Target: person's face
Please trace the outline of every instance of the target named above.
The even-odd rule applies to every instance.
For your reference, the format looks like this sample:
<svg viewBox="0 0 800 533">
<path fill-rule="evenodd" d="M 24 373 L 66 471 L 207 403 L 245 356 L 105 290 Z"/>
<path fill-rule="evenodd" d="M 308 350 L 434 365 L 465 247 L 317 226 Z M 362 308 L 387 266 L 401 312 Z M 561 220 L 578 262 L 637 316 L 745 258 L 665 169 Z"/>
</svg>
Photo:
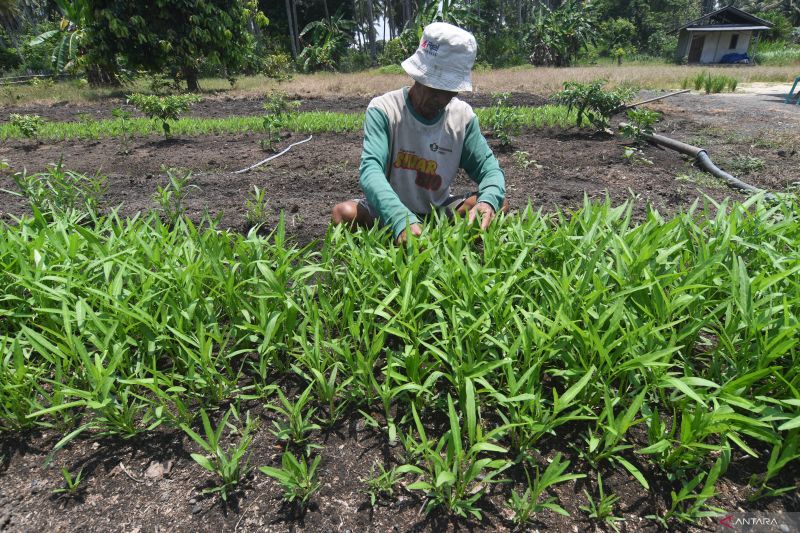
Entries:
<svg viewBox="0 0 800 533">
<path fill-rule="evenodd" d="M 419 103 L 420 109 L 416 110 L 424 116 L 434 116 L 444 109 L 447 105 L 459 93 L 455 92 L 442 90 L 432 88 L 419 84 L 420 92 L 420 99 Z"/>
</svg>

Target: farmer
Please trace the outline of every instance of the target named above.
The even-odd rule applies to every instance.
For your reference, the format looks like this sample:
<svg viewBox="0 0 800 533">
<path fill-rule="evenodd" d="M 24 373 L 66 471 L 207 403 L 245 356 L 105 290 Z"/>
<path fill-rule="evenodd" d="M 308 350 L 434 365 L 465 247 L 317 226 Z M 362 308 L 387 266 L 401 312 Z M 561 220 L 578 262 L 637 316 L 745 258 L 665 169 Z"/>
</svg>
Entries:
<svg viewBox="0 0 800 533">
<path fill-rule="evenodd" d="M 482 229 L 486 229 L 499 209 L 506 211 L 504 175 L 480 130 L 477 118 L 468 104 L 456 98 L 459 91 L 472 91 L 471 71 L 476 56 L 477 44 L 472 34 L 448 23 L 434 23 L 424 28 L 421 42 L 416 52 L 401 64 L 413 80 L 414 84 L 373 99 L 367 109 L 364 128 L 364 141 L 360 169 L 360 182 L 366 198 L 339 203 L 332 210 L 332 223 L 371 226 L 376 219 L 391 229 L 397 243 L 406 241 L 408 231 L 417 236 L 422 233 L 421 218 L 435 210 L 447 216 L 468 214 L 470 224 L 479 216 Z M 477 193 L 459 196 L 452 195 L 450 186 L 459 168 L 463 168 L 478 187 Z"/>
</svg>

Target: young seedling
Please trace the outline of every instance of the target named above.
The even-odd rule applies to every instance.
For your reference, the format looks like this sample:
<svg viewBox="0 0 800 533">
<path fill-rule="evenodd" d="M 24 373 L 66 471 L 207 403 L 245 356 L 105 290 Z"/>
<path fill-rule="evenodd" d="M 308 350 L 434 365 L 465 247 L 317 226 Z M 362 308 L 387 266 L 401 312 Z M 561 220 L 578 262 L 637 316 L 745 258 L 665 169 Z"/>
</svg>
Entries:
<svg viewBox="0 0 800 533">
<path fill-rule="evenodd" d="M 407 438 L 405 443 L 411 456 L 420 456 L 423 461 L 423 468 L 410 464 L 400 467 L 399 472 L 417 474 L 422 479 L 407 486 L 408 490 L 420 490 L 426 494 L 427 502 L 424 508 L 428 512 L 441 505 L 449 512 L 465 518 L 471 516 L 481 521 L 482 515 L 477 503 L 487 489 L 489 484 L 498 482 L 497 477 L 511 465 L 507 460 L 484 457 L 486 453 L 507 453 L 506 449 L 489 442 L 496 430 L 484 437 L 477 422 L 477 410 L 474 399 L 464 407 L 466 425 L 464 432 L 468 442 L 475 443 L 465 448 L 462 442 L 462 429 L 452 398 L 448 395 L 449 430 L 436 443 L 429 441 L 415 407 L 412 402 L 412 413 L 420 441 L 416 442 L 412 437 Z"/>
<path fill-rule="evenodd" d="M 606 495 L 604 491 L 601 474 L 598 473 L 598 484 L 599 498 L 596 502 L 591 494 L 584 489 L 584 493 L 587 499 L 588 505 L 584 506 L 580 506 L 580 509 L 586 512 L 589 518 L 601 521 L 618 533 L 619 529 L 616 523 L 625 519 L 613 515 L 614 507 L 620 498 L 613 493 Z"/>
<path fill-rule="evenodd" d="M 128 96 L 128 102 L 134 106 L 149 118 L 160 121 L 163 132 L 166 140 L 170 139 L 170 126 L 169 122 L 177 120 L 180 116 L 188 110 L 190 105 L 201 100 L 200 96 L 191 94 L 159 96 L 136 93 Z"/>
<path fill-rule="evenodd" d="M 295 505 L 295 515 L 300 516 L 305 512 L 310 498 L 314 495 L 321 485 L 318 479 L 317 471 L 322 455 L 317 455 L 309 466 L 305 457 L 301 456 L 299 460 L 292 453 L 287 451 L 282 455 L 282 468 L 263 466 L 259 468 L 261 472 L 277 480 L 284 489 L 284 500 Z"/>
<path fill-rule="evenodd" d="M 522 495 L 512 490 L 511 499 L 507 502 L 514 514 L 513 522 L 520 526 L 527 523 L 534 515 L 547 509 L 565 516 L 569 516 L 568 512 L 556 503 L 556 497 L 547 497 L 542 500 L 542 496 L 547 489 L 557 484 L 585 477 L 585 474 L 563 474 L 569 466 L 570 461 L 561 461 L 561 455 L 559 452 L 541 475 L 538 466 L 535 469 L 535 476 L 532 484 L 526 469 L 526 476 L 528 480 L 528 486 Z"/>
<path fill-rule="evenodd" d="M 61 497 L 75 497 L 81 491 L 85 489 L 85 485 L 80 485 L 85 478 L 83 476 L 83 468 L 80 469 L 74 477 L 66 468 L 61 468 L 61 472 L 64 483 L 63 486 L 53 490 L 52 493 L 60 496 Z"/>
<path fill-rule="evenodd" d="M 277 92 L 270 95 L 266 96 L 263 107 L 267 113 L 263 120 L 263 126 L 266 133 L 266 138 L 261 141 L 262 150 L 272 151 L 275 144 L 280 141 L 280 130 L 286 127 L 288 123 L 297 113 L 297 109 L 300 105 L 300 101 L 290 101 L 285 92 Z"/>
<path fill-rule="evenodd" d="M 401 479 L 404 472 L 402 469 L 398 468 L 385 469 L 383 465 L 377 463 L 374 464 L 371 472 L 371 476 L 364 481 L 366 485 L 366 491 L 370 498 L 371 506 L 375 506 L 378 500 L 382 498 L 391 498 L 394 494 L 396 485 Z"/>
<path fill-rule="evenodd" d="M 219 484 L 209 489 L 205 489 L 203 493 L 219 494 L 223 501 L 227 501 L 229 495 L 233 492 L 241 481 L 251 470 L 248 465 L 247 451 L 252 439 L 251 434 L 256 426 L 256 422 L 251 420 L 248 412 L 244 427 L 240 430 L 227 422 L 232 413 L 238 419 L 236 411 L 232 407 L 222 418 L 216 428 L 212 426 L 205 410 L 200 410 L 205 438 L 185 424 L 181 424 L 181 429 L 202 448 L 205 454 L 192 453 L 191 457 L 202 467 L 218 477 Z M 238 442 L 226 448 L 222 445 L 223 430 L 227 427 L 240 435 Z"/>
<path fill-rule="evenodd" d="M 631 109 L 627 111 L 627 117 L 631 121 L 620 126 L 620 132 L 625 136 L 632 139 L 636 145 L 640 145 L 646 143 L 646 136 L 653 134 L 653 127 L 660 119 L 661 115 L 659 113 L 645 109 L 640 109 Z"/>
<path fill-rule="evenodd" d="M 245 202 L 245 216 L 248 226 L 252 227 L 266 224 L 269 220 L 270 212 L 265 190 L 254 185 Z"/>
<path fill-rule="evenodd" d="M 539 164 L 535 159 L 531 158 L 530 153 L 526 151 L 516 151 L 513 155 L 515 166 L 522 169 L 527 170 L 531 166 L 537 169 L 542 169 L 543 165 Z"/>
<path fill-rule="evenodd" d="M 493 135 L 499 142 L 501 149 L 505 150 L 511 147 L 515 135 L 519 134 L 522 123 L 522 118 L 518 110 L 506 105 L 511 93 L 493 93 L 492 97 L 494 101 L 494 105 L 490 110 L 487 123 L 488 128 L 492 131 Z"/>
<path fill-rule="evenodd" d="M 284 422 L 273 421 L 275 429 L 271 432 L 280 440 L 292 446 L 303 447 L 307 455 L 311 449 L 320 447 L 308 442 L 311 432 L 321 429 L 319 425 L 312 422 L 316 408 L 305 409 L 313 388 L 311 384 L 298 398 L 296 402 L 289 401 L 281 390 L 277 389 L 281 406 L 269 404 L 265 407 L 275 411 L 286 417 Z"/>
<path fill-rule="evenodd" d="M 166 220 L 173 225 L 182 217 L 185 211 L 184 202 L 188 189 L 193 188 L 198 189 L 198 185 L 188 184 L 191 177 L 191 171 L 170 168 L 166 170 L 168 179 L 168 183 L 163 187 L 159 185 L 155 194 L 154 199 L 159 205 Z"/>
<path fill-rule="evenodd" d="M 122 155 L 126 155 L 130 154 L 131 150 L 130 148 L 132 136 L 130 118 L 131 120 L 131 113 L 118 107 L 112 110 L 112 116 L 119 121 L 120 129 L 120 136 L 119 134 L 121 148 L 118 154 Z"/>
</svg>

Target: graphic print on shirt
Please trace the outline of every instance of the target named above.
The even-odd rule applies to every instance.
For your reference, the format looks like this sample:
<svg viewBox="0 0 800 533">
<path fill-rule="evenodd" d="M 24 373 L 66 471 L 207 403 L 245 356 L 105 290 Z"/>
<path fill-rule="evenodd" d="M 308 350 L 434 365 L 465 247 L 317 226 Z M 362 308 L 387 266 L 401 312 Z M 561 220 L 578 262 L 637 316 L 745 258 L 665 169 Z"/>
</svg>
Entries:
<svg viewBox="0 0 800 533">
<path fill-rule="evenodd" d="M 411 152 L 399 151 L 393 165 L 394 168 L 416 171 L 415 185 L 428 190 L 435 191 L 441 188 L 442 184 L 442 177 L 436 173 L 438 165 L 435 160 L 427 160 Z"/>
</svg>

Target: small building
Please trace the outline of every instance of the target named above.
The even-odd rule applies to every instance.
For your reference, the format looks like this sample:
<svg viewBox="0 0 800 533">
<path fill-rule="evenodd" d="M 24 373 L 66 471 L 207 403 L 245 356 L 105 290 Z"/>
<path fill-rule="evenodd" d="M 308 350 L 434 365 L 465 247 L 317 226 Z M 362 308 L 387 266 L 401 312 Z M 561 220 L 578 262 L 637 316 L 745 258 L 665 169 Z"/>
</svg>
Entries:
<svg viewBox="0 0 800 533">
<path fill-rule="evenodd" d="M 727 6 L 688 23 L 673 31 L 679 35 L 676 58 L 679 63 L 683 62 L 704 64 L 752 62 L 751 49 L 755 49 L 758 39 L 759 33 L 772 28 L 772 23 L 754 16 L 732 6 Z"/>
</svg>

